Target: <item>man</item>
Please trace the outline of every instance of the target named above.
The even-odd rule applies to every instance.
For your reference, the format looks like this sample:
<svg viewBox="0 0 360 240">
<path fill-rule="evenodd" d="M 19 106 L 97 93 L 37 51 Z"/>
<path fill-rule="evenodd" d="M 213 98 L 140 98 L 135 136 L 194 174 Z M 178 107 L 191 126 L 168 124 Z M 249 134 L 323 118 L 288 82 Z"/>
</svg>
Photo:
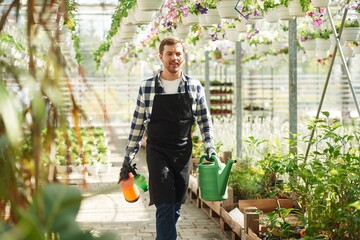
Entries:
<svg viewBox="0 0 360 240">
<path fill-rule="evenodd" d="M 211 117 L 207 107 L 203 88 L 199 82 L 183 74 L 182 69 L 184 61 L 184 44 L 179 38 L 169 37 L 161 41 L 158 54 L 164 68 L 157 75 L 142 82 L 140 87 L 132 122 L 127 146 L 125 150 L 125 157 L 119 178 L 126 178 L 131 161 L 139 149 L 144 132 L 147 131 L 146 157 L 149 173 L 149 183 L 150 205 L 155 204 L 156 208 L 156 224 L 157 240 L 175 240 L 177 236 L 176 224 L 180 214 L 181 205 L 185 202 L 188 185 L 192 151 L 191 128 L 196 121 L 199 126 L 206 151 L 208 155 L 216 154 L 214 146 Z"/>
</svg>

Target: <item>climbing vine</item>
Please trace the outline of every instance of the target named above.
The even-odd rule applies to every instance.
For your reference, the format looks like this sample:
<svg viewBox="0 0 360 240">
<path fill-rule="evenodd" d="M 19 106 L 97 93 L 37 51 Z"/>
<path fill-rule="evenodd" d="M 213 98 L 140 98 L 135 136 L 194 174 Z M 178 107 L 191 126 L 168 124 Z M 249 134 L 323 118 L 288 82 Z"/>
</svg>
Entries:
<svg viewBox="0 0 360 240">
<path fill-rule="evenodd" d="M 117 34 L 122 18 L 127 17 L 128 15 L 128 11 L 135 5 L 136 1 L 137 0 L 119 0 L 119 3 L 115 11 L 112 16 L 112 20 L 111 24 L 110 29 L 106 37 L 106 40 L 101 42 L 100 46 L 95 50 L 93 54 L 94 56 L 94 60 L 96 63 L 96 67 L 99 67 L 101 59 L 105 53 L 105 52 L 109 51 L 111 43 L 111 40 L 114 35 Z"/>
</svg>

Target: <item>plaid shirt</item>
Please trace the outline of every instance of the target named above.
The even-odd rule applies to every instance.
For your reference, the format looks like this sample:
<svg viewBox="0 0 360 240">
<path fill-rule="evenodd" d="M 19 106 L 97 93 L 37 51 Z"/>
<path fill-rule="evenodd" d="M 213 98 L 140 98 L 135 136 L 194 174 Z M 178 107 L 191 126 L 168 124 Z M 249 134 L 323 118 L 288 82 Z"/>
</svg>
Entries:
<svg viewBox="0 0 360 240">
<path fill-rule="evenodd" d="M 148 124 L 151 120 L 151 115 L 155 93 L 155 77 L 160 78 L 160 73 L 156 76 L 148 79 L 141 82 L 137 99 L 136 106 L 131 124 L 131 127 L 125 152 L 125 157 L 129 157 L 133 159 L 141 145 L 141 141 Z M 199 81 L 190 78 L 182 74 L 182 78 L 179 85 L 179 93 L 185 93 L 185 81 L 187 81 L 188 91 L 193 101 L 192 107 L 194 118 L 199 127 L 204 144 L 205 149 L 210 147 L 214 148 L 213 134 L 212 129 L 212 123 L 210 113 L 207 107 L 204 90 Z M 161 81 L 159 81 L 159 88 L 160 94 L 165 94 Z"/>
</svg>

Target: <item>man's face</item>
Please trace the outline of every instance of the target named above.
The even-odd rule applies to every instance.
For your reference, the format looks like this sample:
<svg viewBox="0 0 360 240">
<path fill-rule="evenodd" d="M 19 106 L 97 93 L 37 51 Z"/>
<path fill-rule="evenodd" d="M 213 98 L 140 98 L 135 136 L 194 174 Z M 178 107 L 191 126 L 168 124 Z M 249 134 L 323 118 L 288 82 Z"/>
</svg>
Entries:
<svg viewBox="0 0 360 240">
<path fill-rule="evenodd" d="M 172 73 L 176 73 L 180 71 L 184 62 L 184 55 L 183 48 L 181 44 L 182 43 L 178 43 L 174 45 L 166 45 L 165 44 L 163 53 L 159 55 L 161 62 L 162 60 L 163 66 L 168 72 Z"/>
</svg>

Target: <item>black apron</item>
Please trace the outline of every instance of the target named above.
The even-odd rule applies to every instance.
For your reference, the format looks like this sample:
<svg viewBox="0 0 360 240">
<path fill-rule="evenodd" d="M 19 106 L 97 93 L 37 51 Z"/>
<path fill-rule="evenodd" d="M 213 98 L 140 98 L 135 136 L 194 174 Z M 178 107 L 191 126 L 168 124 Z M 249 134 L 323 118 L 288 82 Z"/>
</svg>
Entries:
<svg viewBox="0 0 360 240">
<path fill-rule="evenodd" d="M 150 205 L 161 203 L 185 203 L 189 179 L 190 163 L 192 152 L 191 127 L 193 123 L 192 99 L 189 94 L 187 82 L 185 82 L 185 93 L 170 94 L 160 95 L 158 77 L 155 77 L 155 94 L 152 111 L 151 118 L 147 128 L 148 134 L 146 149 L 146 156 L 149 172 L 149 179 Z"/>
</svg>

